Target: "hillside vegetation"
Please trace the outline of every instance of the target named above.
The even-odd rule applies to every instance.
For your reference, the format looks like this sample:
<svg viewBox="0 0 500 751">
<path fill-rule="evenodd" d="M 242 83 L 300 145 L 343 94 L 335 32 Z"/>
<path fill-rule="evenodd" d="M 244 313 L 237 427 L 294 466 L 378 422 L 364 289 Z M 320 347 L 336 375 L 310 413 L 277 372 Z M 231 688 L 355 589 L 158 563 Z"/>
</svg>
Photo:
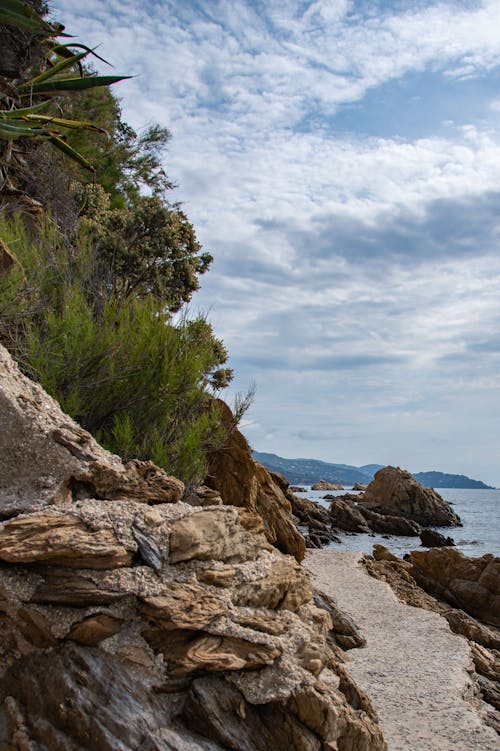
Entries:
<svg viewBox="0 0 500 751">
<path fill-rule="evenodd" d="M 0 238 L 13 265 L 0 279 L 0 340 L 17 359 L 25 373 L 38 380 L 62 406 L 109 449 L 125 458 L 149 458 L 187 482 L 199 480 L 205 474 L 207 453 L 225 439 L 218 412 L 212 409 L 213 400 L 231 381 L 232 371 L 226 367 L 228 352 L 204 316 L 190 318 L 185 309 L 213 258 L 201 248 L 194 228 L 180 205 L 169 199 L 174 186 L 162 167 L 170 134 L 164 126 L 152 125 L 139 135 L 123 120 L 118 100 L 108 86 L 121 78 L 97 76 L 88 65 L 93 53 L 83 43 L 60 44 L 62 26 L 42 20 L 43 8 L 39 2 L 25 3 L 10 0 L 0 21 L 1 62 L 0 159 Z"/>
</svg>

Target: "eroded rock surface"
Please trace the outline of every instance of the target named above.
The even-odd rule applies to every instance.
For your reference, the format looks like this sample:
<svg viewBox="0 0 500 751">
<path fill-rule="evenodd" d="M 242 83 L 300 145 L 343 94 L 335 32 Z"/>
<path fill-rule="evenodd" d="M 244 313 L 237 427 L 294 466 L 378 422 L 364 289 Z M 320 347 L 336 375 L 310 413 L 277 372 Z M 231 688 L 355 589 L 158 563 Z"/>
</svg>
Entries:
<svg viewBox="0 0 500 751">
<path fill-rule="evenodd" d="M 363 494 L 358 497 L 359 503 L 380 514 L 405 517 L 421 525 L 442 526 L 458 526 L 462 523 L 455 513 L 449 503 L 445 501 L 431 488 L 425 488 L 413 478 L 410 473 L 399 468 L 389 466 L 376 472 L 374 479 Z"/>
<path fill-rule="evenodd" d="M 331 603 L 313 603 L 308 575 L 293 556 L 283 554 L 270 544 L 272 523 L 257 514 L 266 482 L 256 468 L 254 477 L 260 489 L 249 506 L 206 505 L 212 494 L 203 490 L 201 506 L 178 501 L 183 485 L 149 463 L 123 464 L 72 422 L 44 392 L 21 375 L 4 350 L 0 352 L 0 447 L 6 458 L 0 468 L 1 499 L 0 554 L 0 751 L 207 751 L 273 749 L 277 751 L 382 751 L 386 748 L 373 708 L 342 666 L 341 640 L 355 647 L 356 630 Z"/>
<path fill-rule="evenodd" d="M 293 524 L 291 506 L 284 493 L 268 470 L 252 458 L 251 449 L 245 437 L 234 426 L 234 419 L 230 409 L 223 401 L 217 401 L 223 420 L 230 436 L 222 449 L 210 455 L 209 473 L 205 484 L 217 491 L 225 504 L 242 507 L 259 514 L 263 520 L 267 539 L 283 552 L 294 556 L 300 561 L 305 557 L 305 540 Z"/>
</svg>

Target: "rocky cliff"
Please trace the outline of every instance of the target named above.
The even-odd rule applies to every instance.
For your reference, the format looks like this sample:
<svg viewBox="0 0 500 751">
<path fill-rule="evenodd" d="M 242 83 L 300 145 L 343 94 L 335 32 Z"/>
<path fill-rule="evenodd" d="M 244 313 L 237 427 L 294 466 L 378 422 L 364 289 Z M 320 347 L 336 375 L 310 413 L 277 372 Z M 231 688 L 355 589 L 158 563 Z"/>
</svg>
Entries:
<svg viewBox="0 0 500 751">
<path fill-rule="evenodd" d="M 265 495 L 251 495 L 249 504 L 194 506 L 183 501 L 184 485 L 147 461 L 124 463 L 104 450 L 65 414 L 41 388 L 22 376 L 5 350 L 0 349 L 0 622 L 0 751 L 35 749 L 39 751 L 198 751 L 268 751 L 380 751 L 386 747 L 368 698 L 359 691 L 344 668 L 337 635 L 354 630 L 326 597 L 312 600 L 309 579 L 294 557 L 281 553 L 269 540 L 280 543 L 280 529 L 256 513 L 265 506 Z M 220 472 L 218 489 L 229 499 L 229 487 L 239 487 L 235 476 L 224 486 Z"/>
</svg>

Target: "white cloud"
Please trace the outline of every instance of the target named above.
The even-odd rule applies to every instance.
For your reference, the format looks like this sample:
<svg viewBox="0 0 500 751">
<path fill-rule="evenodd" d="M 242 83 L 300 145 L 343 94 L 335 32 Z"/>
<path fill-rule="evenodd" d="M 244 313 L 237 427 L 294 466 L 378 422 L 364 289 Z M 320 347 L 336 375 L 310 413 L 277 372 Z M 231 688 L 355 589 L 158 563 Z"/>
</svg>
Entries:
<svg viewBox="0 0 500 751">
<path fill-rule="evenodd" d="M 356 463 L 387 460 L 429 470 L 437 451 L 434 439 L 441 441 L 439 457 L 451 463 L 436 468 L 465 472 L 465 445 L 470 447 L 478 468 L 496 441 L 494 414 L 500 412 L 500 394 L 497 386 L 500 264 L 495 246 L 500 230 L 498 206 L 485 198 L 500 187 L 500 129 L 493 116 L 500 106 L 495 96 L 485 106 L 493 120 L 474 119 L 464 98 L 443 131 L 440 118 L 433 133 L 415 138 L 376 137 L 336 131 L 336 115 L 348 103 L 358 103 L 360 115 L 367 92 L 409 74 L 420 73 L 451 81 L 483 75 L 500 64 L 499 1 L 415 3 L 403 12 L 386 5 L 320 0 L 307 4 L 292 0 L 268 0 L 258 14 L 250 2 L 179 3 L 171 0 L 155 3 L 58 0 L 56 15 L 90 44 L 102 42 L 101 52 L 119 72 L 139 75 L 118 88 L 127 120 L 138 128 L 152 120 L 167 124 L 174 134 L 166 166 L 203 243 L 217 258 L 194 303 L 210 310 L 217 333 L 225 339 L 239 372 L 237 386 L 243 389 L 255 375 L 260 388 L 247 430 L 257 449 Z M 330 442 L 305 440 L 304 435 L 331 435 L 333 424 L 339 435 Z M 489 458 L 489 480 L 500 483 Z M 422 114 L 427 106 L 424 92 L 419 92 Z M 446 94 L 460 98 L 460 85 Z"/>
</svg>

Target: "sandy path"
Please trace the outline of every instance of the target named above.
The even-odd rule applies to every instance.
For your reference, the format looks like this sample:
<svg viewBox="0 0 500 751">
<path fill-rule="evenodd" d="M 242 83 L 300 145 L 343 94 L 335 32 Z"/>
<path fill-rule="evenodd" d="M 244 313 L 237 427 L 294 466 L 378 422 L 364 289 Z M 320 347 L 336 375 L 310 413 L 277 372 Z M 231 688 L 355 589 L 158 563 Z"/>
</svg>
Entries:
<svg viewBox="0 0 500 751">
<path fill-rule="evenodd" d="M 468 642 L 450 631 L 447 622 L 437 614 L 399 603 L 388 585 L 369 576 L 359 564 L 362 554 L 357 551 L 320 550 L 308 553 L 304 566 L 312 573 L 315 586 L 333 597 L 341 608 L 353 617 L 367 641 L 366 648 L 349 651 L 348 671 L 370 697 L 379 715 L 379 720 L 390 751 L 500 751 L 500 739 L 493 729 L 483 724 L 474 708 L 462 698 L 471 682 L 466 669 L 471 662 Z"/>
</svg>

